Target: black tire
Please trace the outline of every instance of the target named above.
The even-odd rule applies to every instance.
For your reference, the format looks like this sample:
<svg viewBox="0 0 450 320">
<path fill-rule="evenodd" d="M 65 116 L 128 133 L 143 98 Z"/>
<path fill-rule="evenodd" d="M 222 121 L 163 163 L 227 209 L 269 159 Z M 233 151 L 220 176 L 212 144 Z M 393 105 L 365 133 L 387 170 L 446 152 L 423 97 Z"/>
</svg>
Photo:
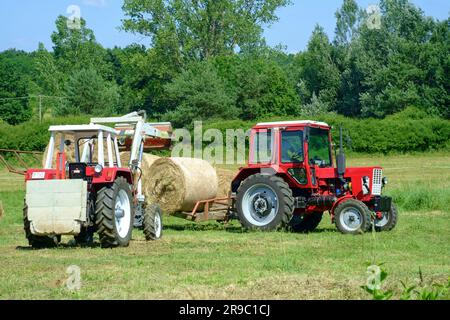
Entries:
<svg viewBox="0 0 450 320">
<path fill-rule="evenodd" d="M 126 179 L 122 177 L 118 177 L 113 184 L 104 187 L 100 190 L 97 193 L 95 209 L 97 231 L 99 236 L 100 243 L 103 248 L 109 248 L 121 246 L 122 247 L 128 246 L 131 239 L 133 226 L 134 212 L 133 199 L 131 191 L 131 187 L 128 183 Z M 128 198 L 130 214 L 129 217 L 129 226 L 126 235 L 120 236 L 116 220 L 115 209 L 118 198 L 121 191 L 124 191 Z"/>
<path fill-rule="evenodd" d="M 75 239 L 76 244 L 83 246 L 81 247 L 88 246 L 92 246 L 94 242 L 93 239 L 93 234 L 94 232 L 91 227 L 85 228 L 87 227 L 82 227 L 81 230 L 80 234 L 74 236 L 74 241 Z"/>
<path fill-rule="evenodd" d="M 24 202 L 23 213 L 24 227 L 25 235 L 28 241 L 29 245 L 33 248 L 39 249 L 48 248 L 53 248 L 57 246 L 61 240 L 61 236 L 38 236 L 31 233 L 30 221 L 28 219 L 28 206 Z"/>
<path fill-rule="evenodd" d="M 393 204 L 392 202 L 390 211 L 382 213 L 387 218 L 387 222 L 377 226 L 377 223 L 379 223 L 382 221 L 375 219 L 374 221 L 375 225 L 375 229 L 377 232 L 386 231 L 390 231 L 395 228 L 396 225 L 398 221 L 398 212 L 397 208 L 394 203 Z"/>
<path fill-rule="evenodd" d="M 371 228 L 372 222 L 372 218 L 371 213 L 368 207 L 362 202 L 358 200 L 354 199 L 349 199 L 339 204 L 334 211 L 335 219 L 335 223 L 337 228 L 341 233 L 346 234 L 360 234 L 369 231 Z M 345 220 L 343 215 L 350 210 L 354 212 L 361 220 L 358 228 L 351 228 L 344 222 L 341 220 Z"/>
<path fill-rule="evenodd" d="M 145 209 L 143 220 L 143 232 L 147 241 L 156 240 L 160 239 L 162 236 L 162 212 L 160 207 L 156 204 L 152 204 Z"/>
<path fill-rule="evenodd" d="M 237 216 L 243 227 L 249 229 L 257 229 L 265 231 L 271 231 L 287 227 L 292 217 L 294 208 L 294 198 L 288 184 L 280 177 L 271 175 L 255 174 L 246 178 L 237 190 L 236 205 Z M 256 218 L 243 207 L 250 205 L 243 203 L 245 195 L 249 189 L 257 185 L 264 186 L 273 192 L 276 196 L 278 207 L 272 219 L 267 218 L 267 223 L 257 223 L 257 216 Z M 272 208 L 267 198 L 260 198 L 266 205 L 266 211 Z"/>
<path fill-rule="evenodd" d="M 322 219 L 323 215 L 323 213 L 313 212 L 315 213 L 306 214 L 300 215 L 302 216 L 297 215 L 293 217 L 290 223 L 290 226 L 291 230 L 297 233 L 308 233 L 314 231 L 320 223 Z"/>
</svg>

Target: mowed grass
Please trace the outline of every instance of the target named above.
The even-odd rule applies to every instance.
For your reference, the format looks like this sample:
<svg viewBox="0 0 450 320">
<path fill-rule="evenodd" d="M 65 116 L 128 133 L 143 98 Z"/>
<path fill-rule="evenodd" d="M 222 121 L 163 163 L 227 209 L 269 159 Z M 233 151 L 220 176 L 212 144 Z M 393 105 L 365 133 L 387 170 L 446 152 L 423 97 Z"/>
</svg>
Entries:
<svg viewBox="0 0 450 320">
<path fill-rule="evenodd" d="M 400 208 L 400 219 L 397 228 L 391 232 L 350 236 L 339 234 L 326 215 L 317 231 L 308 235 L 279 232 L 268 233 L 243 231 L 237 222 L 226 225 L 213 222 L 197 224 L 166 216 L 163 240 L 147 243 L 139 230 L 135 230 L 130 247 L 110 250 L 96 248 L 75 248 L 67 245 L 70 237 L 63 237 L 63 245 L 56 249 L 29 250 L 24 236 L 22 224 L 23 184 L 18 181 L 0 180 L 0 198 L 6 213 L 0 221 L 0 299 L 253 299 L 364 299 L 371 298 L 359 287 L 365 284 L 367 263 L 382 262 L 389 275 L 384 285 L 385 289 L 401 290 L 400 280 L 410 283 L 419 283 L 419 267 L 423 275 L 423 285 L 445 282 L 450 274 L 450 209 L 428 210 L 407 210 Z M 444 190 L 444 195 L 449 193 L 450 167 L 450 154 L 437 153 L 429 155 L 395 156 L 354 156 L 348 159 L 349 166 L 382 165 L 390 181 L 387 192 L 401 194 L 419 185 L 426 186 L 425 190 Z M 73 293 L 63 284 L 67 278 L 66 270 L 71 264 L 81 267 L 82 289 Z"/>
</svg>

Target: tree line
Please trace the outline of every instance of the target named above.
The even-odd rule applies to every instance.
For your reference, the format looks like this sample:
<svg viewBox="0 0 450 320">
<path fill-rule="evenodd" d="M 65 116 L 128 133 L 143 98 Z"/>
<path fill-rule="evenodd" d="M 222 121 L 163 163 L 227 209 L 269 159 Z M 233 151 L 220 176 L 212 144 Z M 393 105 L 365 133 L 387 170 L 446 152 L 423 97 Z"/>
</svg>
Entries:
<svg viewBox="0 0 450 320">
<path fill-rule="evenodd" d="M 50 52 L 40 43 L 36 51 L 29 53 L 12 49 L 0 53 L 0 119 L 10 124 L 19 124 L 33 117 L 39 100 L 25 97 L 44 95 L 44 112 L 53 116 L 80 115 L 114 115 L 144 108 L 153 119 L 173 121 L 176 126 L 190 125 L 194 120 L 240 119 L 246 121 L 270 117 L 307 117 L 312 118 L 331 113 L 358 118 L 384 118 L 412 106 L 430 115 L 450 119 L 449 83 L 450 17 L 441 21 L 426 16 L 423 11 L 407 0 L 382 0 L 372 13 L 358 6 L 355 0 L 345 0 L 335 15 L 336 25 L 334 37 L 330 38 L 318 24 L 311 35 L 306 50 L 294 54 L 288 53 L 281 47 L 271 47 L 266 44 L 263 35 L 263 28 L 277 21 L 276 9 L 290 5 L 290 0 L 205 0 L 191 1 L 169 0 L 148 1 L 144 0 L 124 0 L 123 9 L 125 16 L 121 28 L 125 31 L 142 35 L 147 45 L 135 44 L 122 48 L 104 48 L 96 40 L 94 33 L 83 18 L 78 29 L 71 28 L 64 16 L 57 17 L 52 35 L 53 48 Z"/>
</svg>

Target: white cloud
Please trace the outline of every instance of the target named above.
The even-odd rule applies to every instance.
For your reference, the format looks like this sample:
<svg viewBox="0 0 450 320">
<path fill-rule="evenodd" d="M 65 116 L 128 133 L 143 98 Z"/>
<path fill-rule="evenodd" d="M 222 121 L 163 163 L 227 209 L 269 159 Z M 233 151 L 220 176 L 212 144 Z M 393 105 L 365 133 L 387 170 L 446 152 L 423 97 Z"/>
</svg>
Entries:
<svg viewBox="0 0 450 320">
<path fill-rule="evenodd" d="M 106 0 L 83 0 L 83 4 L 90 6 L 101 7 L 107 6 L 106 5 Z"/>
</svg>

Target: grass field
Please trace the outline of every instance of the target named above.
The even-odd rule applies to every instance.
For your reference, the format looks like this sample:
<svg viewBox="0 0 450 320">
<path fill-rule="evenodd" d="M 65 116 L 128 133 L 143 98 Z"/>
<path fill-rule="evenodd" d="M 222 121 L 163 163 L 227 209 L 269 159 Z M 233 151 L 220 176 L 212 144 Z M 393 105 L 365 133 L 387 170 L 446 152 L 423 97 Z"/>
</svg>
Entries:
<svg viewBox="0 0 450 320">
<path fill-rule="evenodd" d="M 347 163 L 354 166 L 382 165 L 391 182 L 386 191 L 401 199 L 400 218 L 397 228 L 389 233 L 366 234 L 358 236 L 345 236 L 337 232 L 326 215 L 316 232 L 307 235 L 282 232 L 267 233 L 257 232 L 244 232 L 236 221 L 226 226 L 216 223 L 195 224 L 171 217 L 166 217 L 163 240 L 148 243 L 137 229 L 130 247 L 108 250 L 97 248 L 77 248 L 63 245 L 56 249 L 34 250 L 27 249 L 22 226 L 23 180 L 0 170 L 0 198 L 6 213 L 0 221 L 0 299 L 161 299 L 331 299 L 364 299 L 371 298 L 359 287 L 365 284 L 367 263 L 383 262 L 388 274 L 383 289 L 401 290 L 400 280 L 413 284 L 419 283 L 419 267 L 423 276 L 422 286 L 428 286 L 432 283 L 444 283 L 450 275 L 450 160 L 450 154 L 445 153 L 392 156 L 352 156 Z M 82 289 L 73 293 L 65 288 L 66 268 L 74 264 L 81 268 Z M 65 237 L 62 242 L 67 243 L 71 238 Z"/>
</svg>

